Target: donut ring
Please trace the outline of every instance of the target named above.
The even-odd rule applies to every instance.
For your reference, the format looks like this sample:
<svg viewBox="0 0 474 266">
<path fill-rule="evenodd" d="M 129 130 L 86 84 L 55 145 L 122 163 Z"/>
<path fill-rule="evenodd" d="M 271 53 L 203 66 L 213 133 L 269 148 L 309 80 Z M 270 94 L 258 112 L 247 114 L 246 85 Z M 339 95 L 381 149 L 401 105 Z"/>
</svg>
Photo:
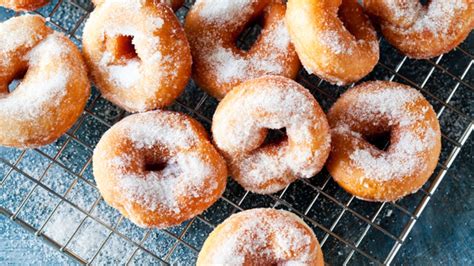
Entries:
<svg viewBox="0 0 474 266">
<path fill-rule="evenodd" d="M 441 147 L 440 126 L 433 108 L 418 91 L 408 86 L 392 82 L 380 81 L 364 83 L 348 90 L 336 102 L 327 114 L 332 131 L 332 151 L 327 167 L 336 182 L 347 191 L 359 198 L 371 201 L 393 201 L 415 192 L 426 182 L 435 169 L 440 153 Z M 367 141 L 368 137 L 390 132 L 390 144 L 386 150 L 381 150 Z"/>
<path fill-rule="evenodd" d="M 305 88 L 290 79 L 278 76 L 265 76 L 260 78 L 247 81 L 236 87 L 219 103 L 213 118 L 212 130 L 215 143 L 225 156 L 233 178 L 246 189 L 256 193 L 267 194 L 279 191 L 299 177 L 304 178 L 310 178 L 321 170 L 330 152 L 330 135 L 328 123 L 324 113 L 315 99 Z M 287 137 L 279 142 L 263 145 L 269 129 L 279 129 L 286 128 Z"/>
<path fill-rule="evenodd" d="M 49 3 L 49 0 L 0 0 L 0 6 L 1 6 L 18 11 L 29 11 L 37 9 Z"/>
<path fill-rule="evenodd" d="M 299 60 L 290 39 L 284 22 L 285 6 L 281 1 L 267 0 L 246 0 L 221 2 L 217 3 L 211 0 L 198 0 L 187 15 L 185 22 L 185 30 L 189 39 L 194 60 L 193 69 L 193 77 L 197 84 L 212 96 L 220 100 L 224 97 L 226 93 L 241 82 L 268 74 L 279 75 L 291 78 L 296 77 L 300 67 Z M 250 22 L 255 20 L 263 13 L 263 25 L 261 33 L 258 39 L 252 46 L 249 51 L 244 51 L 235 44 L 240 34 Z"/>
<path fill-rule="evenodd" d="M 215 202 L 221 195 L 225 189 L 227 174 L 225 161 L 210 142 L 204 128 L 195 120 L 185 115 L 168 111 L 153 111 L 129 116 L 116 124 L 105 133 L 97 145 L 93 155 L 93 171 L 97 186 L 105 201 L 139 226 L 163 228 L 176 225 L 201 213 Z"/>
<path fill-rule="evenodd" d="M 45 20 L 39 16 L 25 15 L 12 18 L 0 24 L 0 145 L 20 148 L 37 147 L 51 143 L 68 130 L 81 115 L 90 93 L 90 87 L 84 62 L 79 51 L 69 39 L 60 33 L 54 31 L 45 25 Z M 9 92 L 9 83 L 24 76 L 14 91 Z"/>
<path fill-rule="evenodd" d="M 379 47 L 376 33 L 369 19 L 364 13 L 362 7 L 354 0 L 289 0 L 287 6 L 286 21 L 291 38 L 301 61 L 306 70 L 333 84 L 345 85 L 359 80 L 372 71 L 379 59 Z"/>
<path fill-rule="evenodd" d="M 157 3 L 162 3 L 167 5 L 173 9 L 175 11 L 179 9 L 184 4 L 184 0 L 153 0 Z M 101 5 L 105 0 L 92 0 L 95 6 Z"/>
<path fill-rule="evenodd" d="M 418 0 L 365 0 L 364 5 L 368 12 L 376 17 L 380 23 L 382 33 L 387 40 L 400 51 L 409 57 L 419 59 L 425 59 L 438 56 L 451 50 L 463 41 L 474 27 L 474 2 L 471 0 L 431 0 L 427 6 L 423 6 Z"/>
<path fill-rule="evenodd" d="M 307 265 L 324 266 L 324 257 L 318 241 L 313 231 L 306 223 L 293 213 L 286 211 L 262 208 L 243 211 L 233 215 L 216 227 L 206 240 L 199 254 L 197 261 L 197 266 L 214 265 Z"/>
<path fill-rule="evenodd" d="M 170 105 L 180 94 L 184 89 L 190 77 L 192 60 L 188 43 L 182 27 L 172 11 L 163 4 L 156 4 L 149 0 L 144 1 L 110 0 L 99 6 L 92 13 L 84 28 L 83 49 L 86 61 L 89 67 L 92 79 L 99 88 L 104 97 L 117 105 L 130 112 L 138 112 L 160 108 Z"/>
</svg>

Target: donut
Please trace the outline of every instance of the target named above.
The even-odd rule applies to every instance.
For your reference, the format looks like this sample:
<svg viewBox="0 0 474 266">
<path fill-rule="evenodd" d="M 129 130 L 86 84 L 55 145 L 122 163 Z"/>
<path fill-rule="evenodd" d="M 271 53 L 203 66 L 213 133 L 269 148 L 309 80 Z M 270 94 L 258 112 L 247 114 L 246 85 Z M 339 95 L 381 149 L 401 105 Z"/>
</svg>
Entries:
<svg viewBox="0 0 474 266">
<path fill-rule="evenodd" d="M 2 6 L 6 8 L 12 9 L 16 11 L 29 11 L 37 9 L 49 3 L 49 0 L 0 0 L 0 6 Z"/>
<path fill-rule="evenodd" d="M 305 88 L 290 79 L 279 76 L 266 76 L 248 81 L 242 83 L 229 92 L 219 104 L 213 117 L 212 130 L 215 144 L 227 160 L 232 177 L 244 188 L 253 192 L 263 194 L 269 194 L 279 191 L 298 178 L 310 178 L 321 170 L 330 152 L 330 134 L 328 122 L 324 113 L 315 99 Z M 269 143 L 265 142 L 269 129 L 282 129 L 286 129 L 286 137 Z"/>
<path fill-rule="evenodd" d="M 299 60 L 289 37 L 284 20 L 285 6 L 280 0 L 247 0 L 231 1 L 197 0 L 187 15 L 184 27 L 191 45 L 191 51 L 194 59 L 193 68 L 193 77 L 197 84 L 212 96 L 221 100 L 229 90 L 244 81 L 269 74 L 284 76 L 290 78 L 295 78 L 300 68 Z M 262 17 L 262 28 L 260 36 L 247 52 L 235 45 L 239 36 L 251 22 L 255 21 Z"/>
<path fill-rule="evenodd" d="M 93 153 L 93 172 L 99 191 L 106 202 L 111 206 L 117 209 L 126 217 L 139 226 L 144 227 L 164 228 L 176 225 L 201 213 L 215 202 L 222 194 L 226 186 L 227 170 L 224 160 L 211 143 L 204 128 L 195 120 L 183 114 L 167 111 L 159 110 L 130 115 L 113 126 L 102 136 Z"/>
<path fill-rule="evenodd" d="M 83 49 L 86 62 L 89 67 L 91 77 L 105 98 L 129 112 L 139 112 L 161 108 L 170 105 L 180 94 L 184 89 L 190 77 L 192 60 L 189 46 L 184 31 L 174 13 L 164 4 L 156 4 L 150 0 L 143 1 L 137 0 L 107 0 L 93 11 L 85 25 L 83 39 Z"/>
<path fill-rule="evenodd" d="M 169 6 L 175 11 L 179 9 L 184 4 L 184 0 L 154 0 L 155 3 L 161 3 L 165 4 Z M 105 0 L 92 0 L 95 6 L 101 5 Z"/>
<path fill-rule="evenodd" d="M 365 7 L 370 14 L 373 15 L 380 24 L 382 33 L 387 40 L 395 47 L 409 57 L 417 59 L 426 59 L 438 56 L 451 50 L 464 41 L 474 27 L 474 2 L 471 0 L 430 0 L 427 5 L 423 5 L 417 0 L 364 0 Z"/>
<path fill-rule="evenodd" d="M 286 18 L 289 33 L 301 61 L 306 70 L 333 84 L 344 85 L 358 81 L 372 71 L 379 59 L 379 47 L 376 32 L 369 19 L 364 13 L 362 8 L 356 0 L 288 0 Z"/>
<path fill-rule="evenodd" d="M 337 100 L 328 113 L 328 118 L 332 134 L 332 151 L 326 167 L 337 183 L 348 192 L 361 199 L 371 201 L 394 201 L 417 191 L 428 179 L 433 172 L 437 164 L 441 148 L 440 126 L 433 108 L 420 92 L 408 86 L 398 83 L 383 81 L 374 81 L 361 84 L 348 90 Z M 389 134 L 389 146 L 385 149 L 379 148 L 369 140 Z"/>
<path fill-rule="evenodd" d="M 199 254 L 197 261 L 197 266 L 214 265 L 307 265 L 324 266 L 324 261 L 323 254 L 318 241 L 313 231 L 306 223 L 293 213 L 281 210 L 259 208 L 248 210 L 232 215 L 221 224 L 215 228 L 206 240 Z"/>
<path fill-rule="evenodd" d="M 45 25 L 45 20 L 39 16 L 31 15 L 24 15 L 12 18 L 0 24 L 0 145 L 21 148 L 32 148 L 48 144 L 54 141 L 67 131 L 81 115 L 90 93 L 90 86 L 87 76 L 87 71 L 80 52 L 72 42 L 62 34 L 54 31 Z M 12 91 L 8 87 L 16 80 L 21 80 L 17 87 Z"/>
</svg>

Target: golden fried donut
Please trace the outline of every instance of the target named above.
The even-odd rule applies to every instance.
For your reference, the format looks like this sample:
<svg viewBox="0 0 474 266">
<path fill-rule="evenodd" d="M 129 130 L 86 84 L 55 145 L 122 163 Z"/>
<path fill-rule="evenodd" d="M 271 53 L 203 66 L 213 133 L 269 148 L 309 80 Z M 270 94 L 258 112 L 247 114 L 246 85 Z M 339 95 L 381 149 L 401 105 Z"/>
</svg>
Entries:
<svg viewBox="0 0 474 266">
<path fill-rule="evenodd" d="M 90 87 L 84 62 L 79 51 L 71 41 L 62 34 L 54 31 L 45 25 L 45 20 L 39 16 L 25 15 L 12 18 L 0 24 L 0 145 L 21 148 L 36 147 L 48 144 L 57 139 L 71 127 L 81 114 L 83 110 L 90 93 Z M 9 92 L 9 85 L 12 81 L 21 79 L 20 83 L 13 91 Z"/>
<path fill-rule="evenodd" d="M 211 143 L 204 128 L 195 120 L 185 115 L 168 111 L 152 111 L 143 113 L 131 115 L 116 124 L 105 133 L 95 148 L 93 156 L 93 171 L 97 186 L 105 201 L 139 226 L 161 228 L 176 225 L 201 213 L 215 202 L 221 195 L 225 189 L 227 174 L 227 169 L 224 160 Z"/>
<path fill-rule="evenodd" d="M 416 90 L 408 86 L 397 83 L 384 81 L 375 81 L 362 84 L 350 89 L 339 98 L 327 114 L 332 133 L 332 151 L 327 167 L 336 182 L 347 191 L 359 198 L 371 201 L 393 201 L 415 192 L 426 182 L 435 169 L 440 153 L 441 146 L 440 127 L 435 112 L 427 100 Z M 390 143 L 387 149 L 381 150 L 367 140 L 385 133 L 390 133 Z"/>
<path fill-rule="evenodd" d="M 1 6 L 18 11 L 29 11 L 37 9 L 49 3 L 49 0 L 0 0 L 0 6 Z"/>
<path fill-rule="evenodd" d="M 165 4 L 169 6 L 174 10 L 176 11 L 177 10 L 184 4 L 184 0 L 154 0 L 155 3 L 161 3 Z M 101 5 L 105 0 L 92 0 L 95 6 Z"/>
<path fill-rule="evenodd" d="M 384 36 L 389 42 L 403 53 L 412 58 L 423 59 L 435 57 L 452 50 L 466 38 L 474 27 L 474 1 L 470 0 L 435 0 L 429 1 L 428 5 L 424 6 L 417 0 L 364 0 L 365 7 L 370 14 L 375 16 L 380 23 L 382 32 Z"/>
<path fill-rule="evenodd" d="M 287 6 L 286 21 L 291 38 L 301 61 L 307 72 L 315 74 L 321 78 L 334 84 L 343 85 L 358 81 L 372 71 L 379 59 L 379 47 L 376 33 L 369 19 L 364 13 L 362 7 L 354 0 L 289 0 Z"/>
<path fill-rule="evenodd" d="M 184 89 L 190 77 L 192 60 L 189 45 L 181 25 L 171 10 L 163 4 L 156 4 L 150 0 L 107 0 L 93 11 L 84 28 L 83 49 L 86 61 L 89 67 L 91 76 L 105 98 L 130 112 L 137 112 L 161 108 L 171 104 L 180 94 Z"/>
<path fill-rule="evenodd" d="M 193 67 L 193 77 L 197 84 L 204 89 L 212 96 L 218 99 L 223 98 L 226 93 L 241 82 L 268 74 L 280 75 L 291 78 L 295 77 L 300 67 L 299 60 L 291 42 L 284 21 L 285 5 L 277 0 L 250 0 L 228 1 L 198 0 L 187 15 L 185 23 L 185 30 L 189 39 L 194 62 Z M 262 31 L 258 39 L 252 46 L 248 52 L 237 47 L 236 42 L 240 34 L 252 20 L 254 21 L 263 15 Z"/>
<path fill-rule="evenodd" d="M 324 266 L 324 257 L 318 241 L 313 231 L 306 223 L 293 213 L 286 211 L 265 208 L 248 210 L 235 214 L 228 218 L 223 223 L 216 227 L 206 240 L 199 254 L 197 261 L 197 266 L 214 265 L 305 265 Z"/>
<path fill-rule="evenodd" d="M 225 156 L 233 178 L 246 189 L 256 193 L 267 194 L 277 192 L 298 178 L 310 178 L 321 170 L 330 152 L 330 135 L 328 123 L 324 113 L 315 99 L 305 88 L 290 79 L 279 76 L 266 76 L 244 82 L 230 91 L 219 104 L 213 117 L 212 130 L 215 143 Z M 264 144 L 269 129 L 281 129 L 286 128 L 287 138 L 275 143 Z"/>
</svg>

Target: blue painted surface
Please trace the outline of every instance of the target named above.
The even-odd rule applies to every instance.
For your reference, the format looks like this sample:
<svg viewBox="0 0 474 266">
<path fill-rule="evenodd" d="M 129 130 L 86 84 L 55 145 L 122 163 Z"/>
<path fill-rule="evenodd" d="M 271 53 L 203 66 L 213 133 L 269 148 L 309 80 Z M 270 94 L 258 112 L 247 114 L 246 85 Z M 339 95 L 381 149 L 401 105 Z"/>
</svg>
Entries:
<svg viewBox="0 0 474 266">
<path fill-rule="evenodd" d="M 395 260 L 395 264 L 416 265 L 474 265 L 474 152 L 474 140 L 472 136 L 462 150 L 457 160 L 449 171 L 416 225 L 413 229 L 406 244 L 402 247 L 398 255 Z"/>
<path fill-rule="evenodd" d="M 474 265 L 473 187 L 474 159 L 474 146 L 472 136 L 446 176 L 394 261 L 395 264 L 412 265 Z M 43 265 L 72 264 L 71 260 L 47 245 L 12 221 L 0 215 L 0 264 Z M 31 210 L 27 204 L 28 215 L 20 212 L 20 217 L 27 219 L 32 225 L 37 226 L 48 216 L 57 199 L 41 190 L 32 199 Z M 0 189 L 0 200 L 2 204 L 14 210 L 31 187 L 33 182 L 22 182 L 25 178 L 13 174 L 7 184 L 15 189 L 6 194 Z M 453 88 L 456 82 L 437 68 L 424 88 L 440 99 L 446 99 L 452 91 L 443 88 Z M 73 140 L 57 160 L 77 172 L 90 154 Z M 462 119 L 447 109 L 440 119 L 444 134 L 454 139 L 459 139 L 460 135 L 469 124 L 466 119 Z M 408 59 L 400 70 L 401 74 L 420 84 L 433 66 L 422 60 L 412 60 Z M 74 178 L 53 165 L 43 181 L 56 192 L 63 194 Z M 76 135 L 81 141 L 93 147 L 102 133 L 101 124 L 87 116 Z M 462 85 L 449 103 L 471 117 L 474 117 L 474 92 Z M 83 12 L 64 0 L 60 10 L 51 18 L 66 29 L 70 29 Z M 41 175 L 45 166 L 51 162 L 29 150 L 18 167 L 34 177 Z M 440 64 L 451 72 L 459 76 L 471 59 L 454 50 L 443 57 Z M 95 115 L 110 123 L 116 122 L 120 111 L 102 97 L 93 105 L 88 107 Z M 210 230 L 207 225 L 198 221 L 190 226 L 183 239 L 198 249 Z M 203 214 L 204 218 L 214 224 L 222 222 L 233 210 L 226 202 L 220 201 Z M 172 246 L 174 240 L 160 231 L 155 231 L 143 245 L 160 255 L 161 249 Z M 323 224 L 327 221 L 329 226 L 334 220 L 337 208 L 321 198 L 322 206 L 316 205 L 312 218 Z M 86 184 L 79 183 L 68 198 L 80 206 L 87 207 L 96 197 L 93 191 L 89 193 Z M 403 57 L 385 43 L 381 43 L 381 62 L 393 68 Z M 285 200 L 297 203 L 307 203 L 313 195 L 308 191 L 309 200 L 301 192 L 304 187 L 296 183 L 290 188 Z M 179 244 L 170 258 L 170 262 L 179 261 L 191 261 L 196 258 L 184 245 Z M 191 105 L 204 94 L 192 83 L 180 98 L 181 102 Z M 267 206 L 273 203 L 268 197 L 250 195 L 243 203 L 244 208 Z M 244 191 L 233 183 L 229 183 L 225 196 L 238 202 Z M 94 215 L 108 223 L 113 224 L 117 216 L 105 206 Z M 398 232 L 395 226 L 402 224 L 388 213 L 380 223 L 386 223 L 383 227 L 392 232 Z M 211 97 L 202 105 L 201 114 L 211 117 L 217 103 Z M 346 252 L 339 244 L 332 243 L 330 239 L 325 246 L 325 250 L 336 250 L 330 256 L 337 256 Z M 61 139 L 56 143 L 40 149 L 49 155 L 54 156 L 65 139 Z M 0 149 L 0 156 L 12 162 L 18 158 L 19 153 L 13 150 L 7 151 Z M 133 228 L 125 231 L 135 236 L 139 240 L 145 231 L 127 225 L 126 220 L 119 228 Z M 347 195 L 336 187 L 330 187 L 326 192 L 340 200 L 345 200 Z M 369 78 L 381 79 L 391 77 L 384 69 L 376 68 Z M 152 258 L 139 251 L 132 261 L 138 263 L 153 262 Z M 373 236 L 372 240 L 380 250 L 390 248 L 392 243 L 384 245 L 384 241 Z M 461 47 L 473 54 L 473 33 Z M 0 8 L 0 22 L 14 15 L 13 12 Z M 469 84 L 474 84 L 474 70 L 472 66 L 464 79 Z M 336 88 L 322 82 L 321 87 L 331 92 L 341 93 L 343 88 Z M 357 237 L 356 232 L 352 236 L 349 227 L 338 233 L 348 238 Z M 324 97 L 317 98 L 325 110 L 332 104 Z M 9 169 L 4 164 L 0 164 L 0 182 Z M 349 216 L 344 216 L 340 224 L 350 226 L 353 221 Z M 444 142 L 445 148 L 442 155 L 444 161 L 452 148 Z M 115 244 L 124 247 L 127 253 L 133 249 L 117 240 Z M 41 14 L 48 14 L 51 10 L 52 4 L 40 10 Z M 358 211 L 370 213 L 370 206 L 366 204 Z M 169 230 L 176 235 L 181 234 L 182 227 Z M 437 110 L 441 109 L 440 103 L 429 99 Z M 89 167 L 84 176 L 88 180 L 92 180 Z M 77 32 L 77 38 L 81 35 L 82 25 Z M 82 0 L 78 2 L 90 3 L 87 0 Z M 178 107 L 172 110 L 183 111 Z"/>
<path fill-rule="evenodd" d="M 48 245 L 31 233 L 27 231 L 19 225 L 2 215 L 0 215 L 0 264 L 5 265 L 73 265 L 77 263 Z"/>
<path fill-rule="evenodd" d="M 473 194 L 474 188 L 474 141 L 471 137 L 462 150 L 458 158 L 445 178 L 412 231 L 407 241 L 398 254 L 394 261 L 394 265 L 474 265 L 474 208 L 474 198 Z M 55 264 L 72 264 L 71 260 L 47 245 L 12 221 L 0 215 L 0 242 L 2 246 L 0 250 L 0 264 L 34 264 L 38 265 Z"/>
</svg>

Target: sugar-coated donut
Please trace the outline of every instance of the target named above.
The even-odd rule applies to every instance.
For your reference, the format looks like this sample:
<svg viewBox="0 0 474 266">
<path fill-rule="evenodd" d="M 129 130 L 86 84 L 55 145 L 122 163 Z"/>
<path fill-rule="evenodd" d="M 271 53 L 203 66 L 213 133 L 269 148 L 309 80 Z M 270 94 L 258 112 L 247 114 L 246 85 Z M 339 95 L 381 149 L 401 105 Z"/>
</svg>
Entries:
<svg viewBox="0 0 474 266">
<path fill-rule="evenodd" d="M 379 46 L 375 30 L 369 19 L 364 13 L 362 7 L 354 0 L 289 0 L 287 4 L 286 21 L 291 38 L 301 61 L 307 72 L 315 74 L 321 78 L 334 84 L 343 85 L 358 81 L 372 71 L 379 59 Z"/>
<path fill-rule="evenodd" d="M 244 82 L 229 92 L 219 104 L 213 117 L 212 130 L 215 143 L 226 158 L 233 178 L 246 189 L 256 193 L 267 194 L 277 192 L 298 178 L 310 178 L 321 170 L 330 152 L 330 135 L 328 123 L 324 113 L 315 99 L 305 88 L 290 79 L 278 76 L 266 76 Z M 281 129 L 286 128 L 287 138 L 275 143 L 264 144 L 269 129 Z"/>
<path fill-rule="evenodd" d="M 57 139 L 71 127 L 81 114 L 83 110 L 90 93 L 90 87 L 85 66 L 80 52 L 70 40 L 62 34 L 54 31 L 45 25 L 45 20 L 39 16 L 25 15 L 12 18 L 0 24 L 0 145 L 23 148 L 40 146 L 48 144 Z M 18 79 L 22 80 L 13 91 L 9 92 L 9 84 Z"/>
<path fill-rule="evenodd" d="M 93 172 L 99 191 L 107 203 L 116 208 L 126 217 L 138 225 L 144 227 L 154 227 L 161 228 L 176 225 L 201 213 L 215 202 L 221 195 L 225 189 L 227 174 L 227 168 L 224 160 L 211 143 L 204 128 L 195 120 L 183 114 L 166 111 L 151 111 L 129 116 L 116 124 L 104 134 L 94 151 L 93 158 Z"/>
<path fill-rule="evenodd" d="M 161 3 L 165 4 L 169 6 L 174 10 L 176 11 L 177 10 L 184 4 L 184 0 L 154 0 L 155 3 Z M 95 6 L 101 5 L 105 0 L 92 0 Z"/>
<path fill-rule="evenodd" d="M 216 227 L 206 240 L 199 254 L 197 261 L 197 266 L 212 265 L 307 265 L 324 266 L 324 257 L 318 241 L 313 231 L 304 221 L 294 214 L 287 211 L 261 208 L 243 211 L 233 215 Z"/>
<path fill-rule="evenodd" d="M 49 0 L 0 0 L 0 6 L 1 6 L 18 11 L 29 11 L 37 9 L 49 3 Z"/>
<path fill-rule="evenodd" d="M 428 179 L 435 169 L 440 153 L 441 145 L 440 128 L 436 114 L 427 100 L 416 90 L 408 86 L 392 82 L 376 81 L 362 84 L 350 89 L 339 98 L 328 113 L 328 117 L 332 132 L 332 151 L 327 167 L 330 173 L 338 184 L 350 193 L 359 198 L 372 201 L 394 201 L 408 194 L 416 192 Z M 387 149 L 381 150 L 366 140 L 384 133 L 390 133 L 390 143 Z"/>
<path fill-rule="evenodd" d="M 220 99 L 224 97 L 226 93 L 241 82 L 268 74 L 281 75 L 290 78 L 294 78 L 299 70 L 300 66 L 299 60 L 289 37 L 284 21 L 285 6 L 280 0 L 244 0 L 232 1 L 198 0 L 187 15 L 185 23 L 185 30 L 190 42 L 193 58 L 193 76 L 198 85 L 215 98 Z M 236 42 L 239 36 L 250 23 L 258 18 L 263 14 L 263 24 L 261 33 L 257 40 L 247 52 L 237 47 Z"/>
<path fill-rule="evenodd" d="M 164 4 L 157 4 L 150 0 L 107 0 L 93 11 L 84 28 L 83 43 L 83 49 L 86 61 L 89 67 L 91 77 L 98 87 L 105 98 L 130 112 L 137 112 L 161 108 L 171 104 L 180 94 L 184 89 L 190 77 L 192 60 L 189 46 L 184 31 L 174 13 Z"/>
<path fill-rule="evenodd" d="M 426 5 L 422 5 L 419 0 L 364 0 L 364 4 L 368 12 L 376 17 L 380 23 L 382 32 L 384 36 L 389 42 L 403 53 L 412 58 L 423 59 L 435 57 L 447 52 L 453 49 L 467 37 L 474 27 L 474 1 L 470 0 L 432 0 Z"/>
</svg>

